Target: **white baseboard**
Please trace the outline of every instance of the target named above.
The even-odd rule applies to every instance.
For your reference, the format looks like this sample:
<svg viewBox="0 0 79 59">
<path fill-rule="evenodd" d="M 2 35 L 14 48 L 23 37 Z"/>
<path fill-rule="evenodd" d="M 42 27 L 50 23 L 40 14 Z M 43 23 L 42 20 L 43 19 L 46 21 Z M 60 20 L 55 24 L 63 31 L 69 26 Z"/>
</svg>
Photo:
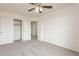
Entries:
<svg viewBox="0 0 79 59">
<path fill-rule="evenodd" d="M 15 42 L 13 40 L 9 40 L 9 41 L 0 42 L 0 46 L 1 45 L 12 43 Z"/>
</svg>

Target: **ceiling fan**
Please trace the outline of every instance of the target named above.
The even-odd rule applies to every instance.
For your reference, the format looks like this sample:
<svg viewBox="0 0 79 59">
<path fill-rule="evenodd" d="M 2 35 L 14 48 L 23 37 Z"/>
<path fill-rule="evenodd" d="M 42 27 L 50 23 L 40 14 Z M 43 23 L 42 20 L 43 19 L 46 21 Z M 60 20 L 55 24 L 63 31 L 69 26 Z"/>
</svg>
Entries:
<svg viewBox="0 0 79 59">
<path fill-rule="evenodd" d="M 53 7 L 51 6 L 47 6 L 43 5 L 40 3 L 30 3 L 30 4 L 35 6 L 35 7 L 28 10 L 30 13 L 32 10 L 36 10 L 37 13 L 42 13 L 43 9 L 42 11 L 43 8 L 51 9 Z"/>
</svg>

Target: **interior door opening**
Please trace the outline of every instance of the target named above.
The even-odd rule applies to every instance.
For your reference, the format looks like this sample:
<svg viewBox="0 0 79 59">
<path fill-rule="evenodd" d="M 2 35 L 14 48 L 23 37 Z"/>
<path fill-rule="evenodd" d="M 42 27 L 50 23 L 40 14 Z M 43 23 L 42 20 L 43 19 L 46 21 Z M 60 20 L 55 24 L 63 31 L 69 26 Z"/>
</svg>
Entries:
<svg viewBox="0 0 79 59">
<path fill-rule="evenodd" d="M 37 21 L 31 21 L 31 40 L 38 40 L 37 29 Z"/>
<path fill-rule="evenodd" d="M 22 20 L 14 19 L 14 41 L 22 40 Z"/>
</svg>

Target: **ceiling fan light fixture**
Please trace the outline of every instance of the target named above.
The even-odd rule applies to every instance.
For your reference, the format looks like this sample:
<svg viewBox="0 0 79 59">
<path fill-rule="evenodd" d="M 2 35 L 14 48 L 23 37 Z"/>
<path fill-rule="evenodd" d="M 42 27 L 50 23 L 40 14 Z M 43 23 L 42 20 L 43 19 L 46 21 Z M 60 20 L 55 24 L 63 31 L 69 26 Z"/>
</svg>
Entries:
<svg viewBox="0 0 79 59">
<path fill-rule="evenodd" d="M 40 6 L 40 10 L 42 13 L 43 10 Z"/>
<path fill-rule="evenodd" d="M 39 7 L 38 6 L 35 8 L 37 13 L 38 11 L 39 13 Z"/>
<path fill-rule="evenodd" d="M 43 11 L 41 7 L 37 6 L 35 9 L 37 13 L 41 13 Z"/>
</svg>

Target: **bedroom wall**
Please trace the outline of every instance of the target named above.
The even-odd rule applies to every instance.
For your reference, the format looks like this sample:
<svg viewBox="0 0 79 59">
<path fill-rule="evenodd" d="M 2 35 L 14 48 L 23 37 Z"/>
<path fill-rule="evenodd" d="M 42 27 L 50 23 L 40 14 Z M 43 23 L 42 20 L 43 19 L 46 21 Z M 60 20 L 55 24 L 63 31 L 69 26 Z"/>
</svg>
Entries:
<svg viewBox="0 0 79 59">
<path fill-rule="evenodd" d="M 62 47 L 76 51 L 78 51 L 79 53 L 79 6 L 77 5 L 71 5 L 73 6 L 66 7 L 56 10 L 52 12 L 51 13 L 51 14 L 41 16 L 40 18 L 39 16 L 40 24 L 40 29 L 41 27 L 40 33 L 41 35 L 40 36 L 41 40 L 46 41 L 48 42 Z"/>
<path fill-rule="evenodd" d="M 34 19 L 35 20 L 37 18 L 33 17 L 28 17 L 16 14 L 4 11 L 0 10 L 0 32 L 3 32 L 1 33 L 0 34 L 0 44 L 4 44 L 13 42 L 14 40 L 14 29 L 13 31 L 14 28 L 13 23 L 13 19 L 17 19 L 22 20 L 22 39 L 23 41 L 27 40 L 31 40 L 31 24 L 30 26 L 31 23 L 30 22 Z"/>
</svg>

